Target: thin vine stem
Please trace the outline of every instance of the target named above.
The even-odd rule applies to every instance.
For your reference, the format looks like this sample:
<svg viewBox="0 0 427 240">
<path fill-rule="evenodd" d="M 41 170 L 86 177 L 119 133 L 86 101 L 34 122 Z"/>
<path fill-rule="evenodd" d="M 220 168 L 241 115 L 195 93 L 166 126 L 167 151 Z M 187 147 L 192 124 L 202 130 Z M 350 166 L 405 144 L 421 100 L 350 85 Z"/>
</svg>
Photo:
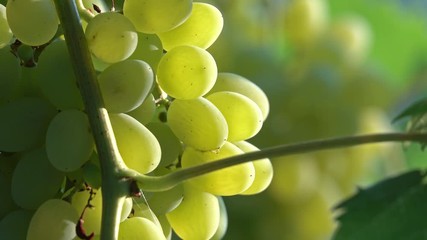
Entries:
<svg viewBox="0 0 427 240">
<path fill-rule="evenodd" d="M 122 169 L 121 172 L 124 176 L 130 177 L 136 180 L 143 191 L 163 191 L 171 188 L 184 181 L 198 176 L 242 163 L 258 160 L 265 158 L 271 158 L 312 152 L 316 151 L 354 146 L 371 143 L 392 142 L 404 142 L 409 141 L 414 142 L 427 143 L 427 133 L 382 133 L 380 134 L 375 134 L 341 137 L 308 141 L 306 142 L 282 145 L 268 148 L 258 151 L 235 156 L 219 160 L 192 167 L 181 169 L 163 176 L 146 176 L 130 169 Z"/>
</svg>

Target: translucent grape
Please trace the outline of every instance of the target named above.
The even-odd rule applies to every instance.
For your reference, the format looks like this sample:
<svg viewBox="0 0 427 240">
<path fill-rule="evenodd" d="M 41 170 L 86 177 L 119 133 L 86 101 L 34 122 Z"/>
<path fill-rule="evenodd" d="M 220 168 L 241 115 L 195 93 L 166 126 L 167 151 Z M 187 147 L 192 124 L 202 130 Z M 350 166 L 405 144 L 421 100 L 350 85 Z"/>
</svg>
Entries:
<svg viewBox="0 0 427 240">
<path fill-rule="evenodd" d="M 83 102 L 79 91 L 67 48 L 66 44 L 64 40 L 57 40 L 46 47 L 39 57 L 39 61 L 35 71 L 34 76 L 42 92 L 53 105 L 60 109 L 83 109 Z"/>
<path fill-rule="evenodd" d="M 119 235 L 118 239 L 121 240 L 135 239 L 139 239 L 143 238 L 145 240 L 160 240 L 165 239 L 162 229 L 157 226 L 151 221 L 145 218 L 139 217 L 133 217 L 127 219 L 120 224 L 119 229 Z"/>
<path fill-rule="evenodd" d="M 6 9 L 7 18 L 10 28 L 15 36 L 24 44 L 32 46 L 36 46 L 44 44 L 48 42 L 53 38 L 57 31 L 59 21 L 53 1 L 49 0 L 12 0 L 7 2 Z"/>
<path fill-rule="evenodd" d="M 162 153 L 161 161 L 159 165 L 165 167 L 169 165 L 178 158 L 178 156 L 182 151 L 182 146 L 179 140 L 174 134 L 168 125 L 164 123 L 157 122 L 153 122 L 146 125 L 146 126 L 154 135 L 159 142 L 161 147 L 164 151 Z"/>
<path fill-rule="evenodd" d="M 227 139 L 228 133 L 228 129 L 226 121 L 224 117 L 221 113 L 212 103 L 202 97 L 190 100 L 179 100 L 177 99 L 172 102 L 167 113 L 168 124 L 174 133 L 183 143 L 196 149 L 206 151 L 218 149 L 222 146 Z"/>
<path fill-rule="evenodd" d="M 46 136 L 46 149 L 49 160 L 54 167 L 59 170 L 65 172 L 71 172 L 78 169 L 87 161 L 88 161 L 95 147 L 94 140 L 90 128 L 89 121 L 85 113 L 78 110 L 69 109 L 71 110 L 66 110 L 59 113 L 53 118 L 49 125 Z"/>
<path fill-rule="evenodd" d="M 185 45 L 194 45 L 206 49 L 212 45 L 221 33 L 223 26 L 223 20 L 221 12 L 214 6 L 206 3 L 195 2 L 193 5 L 193 9 L 189 18 L 184 23 L 169 31 L 160 33 L 158 35 L 162 42 L 164 49 L 168 51 L 176 46 Z"/>
<path fill-rule="evenodd" d="M 160 145 L 156 138 L 146 127 L 130 116 L 125 114 L 111 114 L 110 117 L 112 125 L 117 142 L 118 149 L 127 167 L 131 168 L 143 174 L 150 172 L 158 166 L 161 158 L 161 150 Z"/>
<path fill-rule="evenodd" d="M 56 199 L 51 199 L 43 203 L 37 210 L 32 218 L 28 229 L 27 236 L 27 240 L 65 240 L 74 239 L 76 236 L 76 230 L 75 232 L 76 225 L 79 215 L 77 211 L 67 202 L 62 200 Z"/>
<path fill-rule="evenodd" d="M 6 16 L 6 7 L 1 4 L 0 5 L 0 49 L 4 47 L 10 43 L 12 39 L 13 35 L 13 34 L 10 29 Z"/>
<path fill-rule="evenodd" d="M 55 196 L 59 190 L 64 179 L 64 174 L 55 169 L 50 163 L 44 148 L 40 148 L 31 151 L 23 155 L 16 167 L 13 174 L 11 187 L 13 200 L 14 200 L 16 204 L 25 209 L 35 209 L 41 205 L 45 201 Z"/>
<path fill-rule="evenodd" d="M 172 49 L 163 56 L 158 64 L 157 73 L 157 80 L 161 88 L 169 95 L 178 99 L 193 99 L 204 95 L 214 86 L 217 75 L 217 67 L 214 58 L 205 50 L 201 48 L 193 46 L 180 46 Z"/>
<path fill-rule="evenodd" d="M 226 206 L 222 197 L 218 197 L 219 204 L 220 210 L 220 220 L 218 228 L 215 233 L 213 237 L 209 240 L 219 240 L 223 239 L 226 233 L 228 226 L 228 218 Z"/>
<path fill-rule="evenodd" d="M 13 152 L 28 150 L 40 145 L 44 142 L 44 139 L 48 125 L 52 117 L 55 115 L 56 111 L 49 103 L 43 100 L 35 98 L 22 98 L 0 106 L 0 151 Z"/>
<path fill-rule="evenodd" d="M 218 228 L 220 219 L 220 212 L 218 198 L 209 193 L 203 192 L 184 183 L 184 199 L 180 205 L 172 211 L 166 214 L 166 216 L 171 226 L 180 238 L 185 239 L 210 239 L 215 233 Z"/>
<path fill-rule="evenodd" d="M 0 221 L 0 235 L 2 239 L 13 240 L 19 240 L 26 239 L 27 234 L 27 230 L 29 226 L 30 221 L 33 215 L 33 211 L 23 210 L 16 210 L 11 212 Z"/>
<path fill-rule="evenodd" d="M 153 118 L 156 111 L 156 105 L 154 97 L 152 94 L 149 94 L 143 102 L 135 109 L 127 113 L 127 114 L 131 116 L 137 120 L 141 123 L 145 125 L 150 122 L 151 122 Z"/>
<path fill-rule="evenodd" d="M 254 136 L 259 132 L 262 126 L 263 120 L 262 113 L 257 104 L 247 97 L 241 94 L 227 91 L 222 92 L 217 92 L 207 96 L 207 100 L 213 103 L 221 112 L 225 118 L 227 122 L 229 132 L 228 137 L 228 141 L 238 141 L 245 140 Z"/>
<path fill-rule="evenodd" d="M 164 0 L 160 1 L 156 0 L 125 0 L 123 7 L 123 14 L 130 19 L 139 32 L 148 33 L 156 33 L 168 31 L 178 26 L 188 18 L 192 9 L 192 0 Z"/>
<path fill-rule="evenodd" d="M 148 64 L 140 60 L 125 60 L 120 62 L 113 64 L 108 67 L 99 75 L 98 80 L 105 105 L 108 111 L 114 113 L 119 113 L 128 112 L 138 107 L 144 100 L 152 89 L 154 78 L 153 72 Z"/>
<path fill-rule="evenodd" d="M 224 196 L 229 196 L 238 194 L 244 191 L 250 187 L 254 180 L 255 174 L 255 170 L 252 162 L 241 164 L 203 175 L 189 180 L 189 182 L 202 191 L 208 192 L 215 195 Z M 183 168 L 186 168 L 214 161 L 233 156 L 244 153 L 237 147 L 227 141 L 218 151 L 208 151 L 202 152 L 189 147 L 184 150 L 181 160 L 181 164 Z"/>
<path fill-rule="evenodd" d="M 21 72 L 20 61 L 12 54 L 8 48 L 2 48 L 0 51 L 0 74 L 1 78 L 0 85 L 0 104 L 6 100 L 9 100 L 18 89 L 20 82 L 21 76 Z"/>
<path fill-rule="evenodd" d="M 157 67 L 158 63 L 163 55 L 163 49 L 161 41 L 157 35 L 155 34 L 147 34 L 139 32 L 138 33 L 138 44 L 134 52 L 129 58 L 132 59 L 137 59 L 142 60 L 146 62 L 151 66 L 153 70 L 157 69 Z"/>
<path fill-rule="evenodd" d="M 218 73 L 218 77 L 214 86 L 210 91 L 209 94 L 216 92 L 223 91 L 227 91 L 236 92 L 246 96 L 255 102 L 259 107 L 262 112 L 264 121 L 267 117 L 269 112 L 269 103 L 268 99 L 266 95 L 261 88 L 260 88 L 255 84 L 249 80 L 239 75 L 232 73 L 220 72 L 222 73 Z"/>
<path fill-rule="evenodd" d="M 270 160 L 266 158 L 259 160 L 253 162 L 255 170 L 255 177 L 254 181 L 250 187 L 240 194 L 246 195 L 259 193 L 265 190 L 270 184 L 273 178 L 273 168 Z M 250 143 L 245 141 L 235 142 L 234 144 L 246 153 L 249 152 L 258 151 L 259 149 Z"/>
<path fill-rule="evenodd" d="M 90 51 L 98 58 L 103 61 L 109 63 L 113 63 L 127 59 L 134 51 L 138 43 L 138 37 L 135 28 L 130 20 L 121 14 L 114 12 L 106 12 L 97 15 L 89 21 L 85 31 L 85 35 L 87 40 Z"/>
<path fill-rule="evenodd" d="M 123 202 L 122 208 L 120 221 L 122 222 L 126 220 L 130 214 L 132 210 L 133 203 L 132 198 L 125 198 Z"/>
<path fill-rule="evenodd" d="M 153 211 L 154 212 L 158 215 L 166 214 L 174 209 L 182 202 L 183 196 L 183 192 L 184 192 L 182 184 L 179 184 L 173 188 L 165 191 L 152 193 L 148 200 L 148 204 Z"/>
</svg>

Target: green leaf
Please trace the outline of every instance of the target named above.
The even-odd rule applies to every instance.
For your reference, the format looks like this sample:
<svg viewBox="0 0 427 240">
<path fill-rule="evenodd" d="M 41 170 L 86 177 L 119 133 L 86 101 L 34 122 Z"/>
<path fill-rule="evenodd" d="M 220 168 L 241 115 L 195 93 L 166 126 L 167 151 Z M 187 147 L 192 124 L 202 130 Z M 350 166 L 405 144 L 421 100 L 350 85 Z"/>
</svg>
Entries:
<svg viewBox="0 0 427 240">
<path fill-rule="evenodd" d="M 424 173 L 420 171 L 411 171 L 395 177 L 387 179 L 369 188 L 361 190 L 354 196 L 338 205 L 336 209 L 344 212 L 338 217 L 339 226 L 333 237 L 334 240 L 376 240 L 380 239 L 395 240 L 427 239 L 427 226 L 425 219 L 427 212 L 427 186 L 423 184 Z"/>
<path fill-rule="evenodd" d="M 427 98 L 424 98 L 417 101 L 408 107 L 404 110 L 397 116 L 393 119 L 393 122 L 395 122 L 405 117 L 412 116 L 410 117 L 414 116 L 423 115 L 421 114 L 427 113 Z"/>
</svg>

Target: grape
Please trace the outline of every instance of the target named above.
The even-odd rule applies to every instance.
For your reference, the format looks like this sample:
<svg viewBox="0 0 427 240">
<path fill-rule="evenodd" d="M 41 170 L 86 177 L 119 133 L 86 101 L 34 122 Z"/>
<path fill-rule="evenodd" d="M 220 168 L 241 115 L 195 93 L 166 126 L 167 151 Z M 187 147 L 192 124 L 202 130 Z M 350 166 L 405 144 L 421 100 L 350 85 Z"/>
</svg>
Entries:
<svg viewBox="0 0 427 240">
<path fill-rule="evenodd" d="M 248 162 L 209 173 L 189 180 L 189 182 L 201 190 L 215 195 L 224 196 L 229 196 L 238 194 L 244 191 L 250 187 L 254 180 L 255 174 L 255 170 L 252 162 Z M 202 152 L 189 147 L 184 150 L 181 161 L 182 168 L 186 168 L 206 163 L 241 154 L 244 152 L 234 145 L 228 142 L 227 142 L 217 151 L 208 151 Z"/>
<path fill-rule="evenodd" d="M 252 161 L 255 169 L 255 177 L 254 181 L 250 187 L 240 194 L 246 195 L 259 193 L 265 190 L 270 184 L 272 180 L 273 176 L 273 168 L 270 160 L 266 158 L 260 160 Z M 260 150 L 258 148 L 246 141 L 242 141 L 234 143 L 239 148 L 246 153 Z"/>
<path fill-rule="evenodd" d="M 218 73 L 218 77 L 214 86 L 208 94 L 221 91 L 227 91 L 236 92 L 246 96 L 255 102 L 259 107 L 262 112 L 264 121 L 267 117 L 269 112 L 269 103 L 268 99 L 266 95 L 261 88 L 260 88 L 255 84 L 247 79 L 239 75 L 232 73 L 220 72 L 222 73 Z"/>
<path fill-rule="evenodd" d="M 85 209 L 83 216 L 84 221 L 83 226 L 85 230 L 88 234 L 94 233 L 95 234 L 100 234 L 101 228 L 102 203 L 102 194 L 101 190 L 97 190 L 90 202 L 92 207 Z M 72 197 L 71 202 L 72 207 L 80 214 L 82 213 L 84 209 L 87 204 L 90 197 L 90 191 L 80 191 L 75 193 Z"/>
<path fill-rule="evenodd" d="M 205 50 L 201 48 L 193 46 L 179 46 L 172 49 L 163 56 L 158 64 L 157 73 L 157 81 L 161 88 L 169 95 L 178 99 L 193 99 L 201 96 L 207 93 L 214 86 L 217 75 L 217 67 L 214 58 Z"/>
<path fill-rule="evenodd" d="M 88 161 L 94 149 L 94 140 L 90 128 L 89 121 L 85 113 L 78 110 L 69 109 L 71 110 L 66 110 L 59 113 L 53 118 L 49 125 L 46 136 L 46 149 L 48 157 L 52 165 L 57 169 L 64 172 L 71 172 L 78 169 L 87 161 Z"/>
<path fill-rule="evenodd" d="M 163 233 L 166 238 L 166 239 L 171 240 L 172 238 L 172 229 L 168 220 L 167 219 L 166 215 L 160 215 L 159 214 L 158 219 L 161 225 L 163 232 Z"/>
<path fill-rule="evenodd" d="M 224 91 L 222 92 L 217 92 L 207 96 L 207 100 L 213 103 L 221 112 L 225 118 L 227 122 L 228 128 L 228 141 L 238 141 L 245 140 L 252 137 L 258 133 L 262 127 L 263 119 L 262 113 L 258 106 L 255 102 L 243 95 L 235 92 Z"/>
<path fill-rule="evenodd" d="M 218 197 L 219 204 L 220 210 L 220 219 L 219 226 L 214 235 L 210 240 L 221 240 L 225 236 L 228 226 L 228 218 L 226 206 L 222 197 Z"/>
<path fill-rule="evenodd" d="M 50 41 L 55 35 L 57 31 L 59 21 L 53 1 L 49 0 L 11 0 L 7 2 L 6 8 L 7 20 L 12 31 L 16 38 L 26 45 L 35 46 L 42 45 Z"/>
<path fill-rule="evenodd" d="M 50 120 L 56 112 L 54 108 L 50 104 L 43 100 L 35 98 L 22 98 L 0 106 L 0 132 L 0 151 L 11 152 L 17 152 L 31 149 L 42 144 Z"/>
<path fill-rule="evenodd" d="M 58 40 L 48 45 L 43 51 L 39 57 L 39 61 L 35 71 L 34 76 L 43 93 L 51 103 L 60 109 L 83 109 L 83 102 L 79 91 L 74 73 L 69 56 L 68 50 L 64 40 Z"/>
<path fill-rule="evenodd" d="M 125 0 L 123 7 L 123 12 L 125 16 L 129 18 L 136 27 L 137 31 L 145 33 L 155 33 L 164 32 L 172 29 L 184 22 L 190 15 L 192 8 L 192 0 L 164 0 L 160 1 L 156 0 Z"/>
<path fill-rule="evenodd" d="M 16 207 L 12 198 L 11 193 L 11 179 L 1 172 L 0 173 L 0 203 L 1 201 L 0 208 L 0 219 L 1 219 L 10 212 L 14 209 L 16 208 Z"/>
<path fill-rule="evenodd" d="M 157 226 L 151 221 L 145 218 L 139 217 L 133 217 L 127 219 L 120 224 L 119 229 L 119 233 L 118 240 L 138 239 L 142 238 L 148 240 L 160 240 L 165 238 L 163 234 L 162 229 Z"/>
<path fill-rule="evenodd" d="M 126 220 L 129 216 L 132 211 L 132 209 L 133 203 L 132 198 L 125 198 L 123 203 L 122 208 L 120 222 L 122 222 Z"/>
<path fill-rule="evenodd" d="M 11 42 L 13 35 L 13 34 L 10 29 L 6 16 L 6 7 L 1 4 L 0 5 L 0 49 L 6 46 Z M 6 75 L 1 75 L 4 76 Z"/>
<path fill-rule="evenodd" d="M 19 240 L 26 239 L 28 226 L 33 215 L 32 211 L 24 210 L 16 210 L 11 212 L 0 221 L 0 235 L 2 239 L 15 240 Z"/>
<path fill-rule="evenodd" d="M 201 97 L 190 100 L 179 100 L 177 99 L 172 102 L 169 108 L 167 115 L 168 123 L 171 129 L 174 133 L 183 143 L 196 149 L 206 151 L 218 149 L 222 146 L 227 139 L 228 131 L 226 120 L 218 109 L 210 102 Z"/>
<path fill-rule="evenodd" d="M 28 229 L 27 236 L 27 240 L 67 240 L 72 239 L 77 236 L 75 231 L 77 220 L 79 219 L 79 215 L 75 209 L 69 203 L 62 200 L 56 199 L 50 199 L 43 203 L 37 210 L 34 214 L 32 218 Z"/>
<path fill-rule="evenodd" d="M 83 166 L 82 171 L 83 176 L 81 177 L 84 179 L 85 183 L 92 187 L 93 188 L 97 189 L 101 187 L 101 170 L 99 164 L 99 160 L 97 155 L 94 151 L 89 161 Z"/>
<path fill-rule="evenodd" d="M 171 164 L 177 159 L 182 150 L 182 146 L 179 140 L 174 134 L 168 125 L 164 123 L 157 122 L 153 122 L 146 125 L 146 126 L 154 135 L 159 142 L 162 150 L 163 148 L 164 150 L 162 153 L 161 160 L 159 166 L 166 167 Z"/>
<path fill-rule="evenodd" d="M 131 56 L 130 55 L 130 59 L 137 59 L 142 60 L 146 62 L 151 66 L 153 70 L 157 69 L 157 67 L 158 63 L 163 55 L 163 49 L 162 44 L 159 38 L 156 34 L 146 34 L 138 32 L 138 44 L 135 50 Z"/>
<path fill-rule="evenodd" d="M 18 163 L 13 174 L 11 187 L 12 197 L 16 204 L 25 209 L 35 209 L 41 205 L 45 201 L 55 196 L 59 190 L 64 179 L 64 174 L 55 169 L 50 163 L 44 148 L 39 148 L 24 154 Z"/>
<path fill-rule="evenodd" d="M 161 158 L 161 148 L 159 143 L 155 137 L 146 127 L 130 116 L 125 114 L 111 114 L 110 117 L 112 125 L 117 142 L 118 149 L 126 165 L 127 166 L 143 174 L 150 172 L 158 166 Z"/>
<path fill-rule="evenodd" d="M 142 124 L 146 125 L 147 123 L 151 122 L 154 116 L 156 109 L 156 105 L 154 97 L 152 94 L 149 94 L 143 102 L 135 109 L 127 113 L 127 114 L 131 116 L 137 120 Z"/>
<path fill-rule="evenodd" d="M 138 107 L 144 100 L 152 89 L 154 78 L 153 72 L 148 64 L 140 60 L 125 60 L 120 62 L 113 64 L 108 67 L 99 75 L 98 80 L 100 88 L 107 110 L 112 113 L 119 113 L 128 112 Z"/>
<path fill-rule="evenodd" d="M 154 223 L 157 227 L 161 228 L 161 225 L 157 217 L 154 213 L 149 206 L 147 206 L 146 198 L 144 197 L 137 199 L 136 200 L 133 206 L 133 211 L 134 217 L 140 217 L 145 218 L 149 220 Z"/>
<path fill-rule="evenodd" d="M 97 15 L 89 21 L 85 31 L 85 35 L 87 40 L 90 51 L 99 59 L 107 63 L 113 63 L 127 59 L 134 51 L 138 43 L 138 37 L 135 28 L 130 20 L 121 14 L 114 12 L 106 12 Z"/>
<path fill-rule="evenodd" d="M 212 45 L 221 33 L 223 26 L 223 20 L 221 12 L 214 6 L 209 4 L 196 2 L 193 5 L 193 9 L 189 18 L 181 25 L 167 32 L 157 33 L 162 42 L 164 49 L 168 51 L 176 46 L 185 45 L 193 45 L 205 49 Z"/>
<path fill-rule="evenodd" d="M 166 216 L 171 226 L 178 236 L 184 239 L 210 239 L 215 233 L 218 228 L 220 219 L 220 212 L 218 199 L 214 195 L 204 192 L 203 192 L 184 183 L 184 199 L 180 205 L 172 211 L 166 214 Z"/>
<path fill-rule="evenodd" d="M 21 69 L 19 60 L 12 54 L 8 48 L 2 48 L 0 51 L 0 74 L 1 78 L 0 85 L 0 105 L 4 101 L 10 99 L 17 90 L 20 83 L 21 75 Z"/>
<path fill-rule="evenodd" d="M 152 210 L 157 215 L 162 215 L 167 213 L 171 211 L 177 207 L 182 201 L 183 197 L 183 187 L 181 183 L 173 188 L 165 191 L 152 193 L 150 197 L 148 199 L 148 204 Z"/>
</svg>

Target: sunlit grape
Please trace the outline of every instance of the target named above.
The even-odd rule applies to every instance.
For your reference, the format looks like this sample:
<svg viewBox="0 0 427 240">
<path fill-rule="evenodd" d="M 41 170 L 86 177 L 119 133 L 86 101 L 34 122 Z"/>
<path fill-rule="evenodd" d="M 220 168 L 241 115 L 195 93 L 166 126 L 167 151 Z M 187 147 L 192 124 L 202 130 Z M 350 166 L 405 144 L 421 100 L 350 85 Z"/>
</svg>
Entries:
<svg viewBox="0 0 427 240">
<path fill-rule="evenodd" d="M 6 16 L 6 7 L 1 4 L 0 5 L 0 49 L 4 47 L 9 43 L 11 42 L 13 35 L 13 34 L 10 29 Z"/>
<path fill-rule="evenodd" d="M 154 97 L 151 93 L 145 99 L 138 107 L 131 111 L 127 113 L 127 114 L 131 116 L 137 120 L 141 123 L 145 125 L 152 121 L 155 113 L 156 111 L 156 105 Z"/>
<path fill-rule="evenodd" d="M 119 235 L 118 239 L 120 240 L 137 239 L 142 238 L 148 240 L 161 240 L 165 238 L 161 229 L 148 219 L 140 217 L 133 217 L 127 219 L 120 224 L 119 229 Z"/>
</svg>

